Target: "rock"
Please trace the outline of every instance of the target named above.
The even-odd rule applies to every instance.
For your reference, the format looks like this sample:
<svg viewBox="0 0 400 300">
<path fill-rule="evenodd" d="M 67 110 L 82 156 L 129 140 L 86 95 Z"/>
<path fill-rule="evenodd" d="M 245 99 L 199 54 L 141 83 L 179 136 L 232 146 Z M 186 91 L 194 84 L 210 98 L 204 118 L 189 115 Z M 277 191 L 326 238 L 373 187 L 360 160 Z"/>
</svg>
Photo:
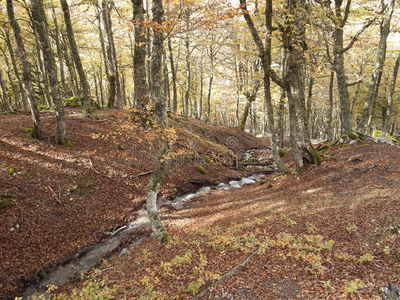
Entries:
<svg viewBox="0 0 400 300">
<path fill-rule="evenodd" d="M 229 184 L 232 188 L 241 188 L 241 186 L 240 181 L 230 181 Z"/>
<path fill-rule="evenodd" d="M 211 188 L 207 186 L 208 187 L 203 187 L 199 189 L 196 193 L 196 195 L 198 195 L 205 192 L 210 191 Z"/>
<path fill-rule="evenodd" d="M 384 292 L 382 296 L 382 300 L 399 300 L 400 298 L 400 286 L 396 285 L 391 285 L 393 284 L 389 283 L 389 286 L 384 288 Z"/>
<path fill-rule="evenodd" d="M 376 143 L 386 143 L 393 146 L 394 144 L 393 140 L 389 139 L 391 138 L 381 137 L 376 137 L 372 140 Z"/>
<path fill-rule="evenodd" d="M 123 248 L 119 254 L 119 256 L 121 256 L 127 253 L 127 249 L 125 248 Z"/>
<path fill-rule="evenodd" d="M 349 143 L 349 145 L 352 145 L 357 144 L 357 140 L 351 140 Z"/>
<path fill-rule="evenodd" d="M 6 199 L 1 199 L 0 202 L 0 209 L 5 208 L 8 206 L 9 206 L 9 201 Z"/>
<path fill-rule="evenodd" d="M 251 184 L 256 182 L 255 180 L 248 178 L 243 178 L 242 177 L 241 182 L 242 185 L 247 184 Z"/>
</svg>

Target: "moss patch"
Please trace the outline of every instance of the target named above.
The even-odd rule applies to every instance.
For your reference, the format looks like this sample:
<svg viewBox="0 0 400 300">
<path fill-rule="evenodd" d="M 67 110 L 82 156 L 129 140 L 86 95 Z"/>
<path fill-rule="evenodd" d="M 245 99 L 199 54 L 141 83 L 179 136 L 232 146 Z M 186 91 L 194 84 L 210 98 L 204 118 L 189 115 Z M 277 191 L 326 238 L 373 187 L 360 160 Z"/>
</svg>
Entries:
<svg viewBox="0 0 400 300">
<path fill-rule="evenodd" d="M 0 209 L 4 208 L 8 206 L 9 206 L 9 201 L 6 199 L 1 199 L 0 202 Z"/>
<path fill-rule="evenodd" d="M 197 168 L 196 168 L 199 173 L 206 175 L 207 173 L 207 171 L 200 165 L 198 165 Z"/>
</svg>

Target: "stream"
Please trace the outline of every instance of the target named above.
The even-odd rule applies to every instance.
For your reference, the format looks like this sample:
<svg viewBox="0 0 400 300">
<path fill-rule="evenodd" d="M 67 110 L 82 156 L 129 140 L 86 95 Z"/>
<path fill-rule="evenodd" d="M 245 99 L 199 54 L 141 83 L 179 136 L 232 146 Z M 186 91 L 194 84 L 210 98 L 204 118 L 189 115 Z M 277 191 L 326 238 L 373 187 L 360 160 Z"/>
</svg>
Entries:
<svg viewBox="0 0 400 300">
<path fill-rule="evenodd" d="M 50 299 L 50 293 L 46 291 L 46 286 L 55 285 L 62 285 L 79 279 L 82 273 L 90 271 L 99 261 L 105 254 L 110 252 L 117 248 L 125 237 L 139 227 L 151 227 L 146 210 L 143 208 L 136 212 L 137 218 L 132 222 L 120 228 L 110 236 L 105 239 L 100 243 L 89 247 L 77 254 L 65 260 L 35 286 L 27 288 L 22 298 L 23 300 L 40 299 Z M 181 195 L 170 201 L 163 203 L 162 206 L 170 206 L 177 210 L 183 209 L 186 204 L 199 195 L 215 190 L 221 190 L 238 189 L 248 184 L 252 184 L 258 182 L 266 176 L 262 174 L 255 174 L 248 177 L 242 178 L 239 180 L 233 180 L 228 183 L 220 183 L 216 186 L 211 187 L 207 186 L 199 188 L 196 192 Z M 140 243 L 143 238 L 141 238 L 120 251 L 119 255 L 123 255 L 132 247 Z"/>
</svg>

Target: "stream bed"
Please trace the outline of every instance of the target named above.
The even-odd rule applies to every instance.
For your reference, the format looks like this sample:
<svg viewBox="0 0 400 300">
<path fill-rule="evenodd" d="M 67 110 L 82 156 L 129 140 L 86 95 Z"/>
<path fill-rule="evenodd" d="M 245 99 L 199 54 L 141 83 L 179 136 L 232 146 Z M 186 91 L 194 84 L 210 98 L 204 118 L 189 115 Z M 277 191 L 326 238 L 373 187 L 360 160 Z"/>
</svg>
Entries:
<svg viewBox="0 0 400 300">
<path fill-rule="evenodd" d="M 50 293 L 46 291 L 46 286 L 65 284 L 79 279 L 82 273 L 87 272 L 97 265 L 100 259 L 113 250 L 117 249 L 125 237 L 139 227 L 151 227 L 146 210 L 143 208 L 136 212 L 137 218 L 132 222 L 122 227 L 98 244 L 91 246 L 80 252 L 80 253 L 65 260 L 35 286 L 27 288 L 23 296 L 22 300 L 39 299 L 50 299 Z M 256 183 L 263 179 L 266 176 L 262 174 L 255 174 L 248 177 L 237 180 L 233 180 L 228 183 L 221 183 L 213 187 L 207 186 L 199 188 L 196 192 L 182 195 L 172 200 L 162 204 L 163 206 L 168 205 L 177 210 L 184 208 L 185 203 L 189 202 L 197 196 L 213 190 L 222 190 L 237 189 L 243 187 L 244 185 Z M 123 255 L 132 247 L 140 243 L 143 238 L 120 250 L 119 255 Z"/>
</svg>

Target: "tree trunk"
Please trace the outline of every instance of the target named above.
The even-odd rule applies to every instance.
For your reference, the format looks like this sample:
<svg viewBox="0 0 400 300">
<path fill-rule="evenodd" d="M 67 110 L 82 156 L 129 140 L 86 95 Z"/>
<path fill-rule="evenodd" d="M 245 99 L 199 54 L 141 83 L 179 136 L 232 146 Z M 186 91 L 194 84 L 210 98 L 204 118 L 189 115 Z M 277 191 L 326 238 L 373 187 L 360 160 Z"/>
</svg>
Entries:
<svg viewBox="0 0 400 300">
<path fill-rule="evenodd" d="M 173 113 L 176 114 L 177 112 L 177 106 L 178 102 L 177 98 L 177 83 L 176 68 L 174 62 L 172 45 L 170 36 L 169 38 L 168 36 L 168 46 L 170 65 L 172 78 L 173 94 Z"/>
<path fill-rule="evenodd" d="M 67 97 L 67 88 L 65 80 L 65 75 L 63 61 L 63 57 L 62 50 L 60 42 L 60 33 L 58 25 L 58 21 L 56 15 L 53 1 L 52 0 L 51 5 L 55 32 L 54 32 L 56 44 L 58 60 L 59 62 L 60 74 L 62 86 L 62 95 L 63 97 Z"/>
<path fill-rule="evenodd" d="M 391 115 L 392 115 L 392 111 L 394 94 L 399 67 L 400 63 L 400 52 L 398 56 L 399 57 L 397 57 L 393 71 L 392 79 L 389 92 L 387 110 L 382 131 L 382 137 L 385 137 L 387 132 L 389 131 Z"/>
<path fill-rule="evenodd" d="M 329 102 L 328 106 L 327 119 L 328 117 L 327 124 L 327 137 L 328 141 L 332 141 L 333 139 L 333 130 L 332 126 L 333 114 L 333 93 L 334 77 L 334 73 L 335 72 L 331 71 L 330 76 L 329 92 L 329 96 L 328 100 Z"/>
<path fill-rule="evenodd" d="M 4 102 L 6 107 L 6 111 L 12 112 L 13 111 L 14 111 L 11 105 L 11 103 L 7 93 L 7 90 L 5 84 L 3 80 L 2 74 L 2 70 L 0 68 L 0 84 L 1 90 L 2 88 Z"/>
<path fill-rule="evenodd" d="M 18 69 L 17 64 L 11 42 L 9 32 L 7 29 L 5 32 L 5 39 L 6 43 L 10 56 L 14 71 L 16 77 L 18 82 L 20 93 L 21 93 L 22 105 L 24 111 L 28 111 L 29 110 L 27 101 L 26 94 Z"/>
<path fill-rule="evenodd" d="M 68 4 L 66 0 L 60 0 L 64 16 L 64 19 L 68 38 L 72 54 L 79 77 L 83 92 L 83 109 L 85 113 L 91 113 L 92 111 L 90 95 L 90 88 L 82 64 L 79 54 L 78 48 L 75 39 L 72 25 L 71 20 L 69 8 Z"/>
<path fill-rule="evenodd" d="M 31 136 L 38 139 L 42 137 L 42 129 L 40 115 L 33 93 L 32 83 L 31 78 L 28 61 L 26 57 L 25 48 L 23 42 L 19 25 L 15 18 L 13 8 L 13 4 L 12 0 L 7 0 L 7 11 L 10 22 L 13 29 L 18 48 L 19 57 L 22 65 L 26 96 L 30 106 L 31 110 L 32 117 L 34 125 L 33 126 Z"/>
<path fill-rule="evenodd" d="M 190 28 L 189 26 L 190 16 L 189 12 L 187 12 L 186 21 L 186 35 L 185 39 L 186 57 L 186 82 L 185 101 L 184 114 L 187 118 L 188 115 L 189 107 L 189 101 L 191 85 L 191 76 L 190 51 L 190 42 L 188 34 Z"/>
<path fill-rule="evenodd" d="M 388 6 L 387 11 L 381 25 L 380 30 L 380 38 L 379 45 L 377 51 L 377 58 L 374 70 L 373 71 L 371 79 L 369 86 L 368 96 L 365 102 L 363 113 L 359 122 L 356 128 L 356 132 L 365 133 L 366 129 L 366 125 L 371 113 L 371 108 L 373 103 L 379 77 L 383 67 L 384 62 L 386 57 L 387 39 L 390 32 L 390 24 L 394 9 L 395 0 L 391 0 Z"/>
<path fill-rule="evenodd" d="M 138 108 L 143 111 L 145 110 L 149 102 L 149 88 L 147 83 L 146 66 L 146 45 L 148 41 L 146 40 L 145 31 L 143 28 L 144 16 L 144 11 L 143 0 L 132 0 L 133 8 L 133 16 L 135 28 L 134 59 L 134 80 L 135 102 Z"/>
<path fill-rule="evenodd" d="M 254 86 L 251 92 L 247 92 L 245 93 L 246 99 L 246 104 L 244 109 L 239 127 L 240 130 L 244 131 L 250 108 L 252 104 L 256 99 L 257 93 L 260 87 L 260 83 L 261 82 L 257 81 Z"/>
<path fill-rule="evenodd" d="M 56 117 L 57 124 L 56 127 L 55 138 L 56 142 L 61 144 L 65 144 L 66 136 L 66 129 L 64 113 L 59 87 L 59 83 L 57 77 L 57 69 L 56 64 L 52 50 L 50 46 L 50 42 L 48 36 L 46 28 L 47 28 L 45 12 L 43 7 L 43 3 L 38 0 L 30 0 L 30 6 L 35 29 L 38 34 L 42 50 L 43 50 L 45 64 L 49 77 L 50 85 L 53 101 L 55 105 Z"/>
<path fill-rule="evenodd" d="M 147 205 L 148 215 L 153 229 L 161 244 L 166 244 L 170 242 L 172 238 L 163 225 L 160 219 L 156 203 L 159 187 L 163 179 L 167 166 L 168 156 L 170 149 L 169 144 L 165 137 L 164 138 L 162 133 L 158 140 L 159 144 L 159 161 L 155 171 L 151 175 L 147 188 Z M 152 88 L 151 93 L 155 106 L 155 114 L 161 130 L 163 133 L 168 127 L 168 121 L 166 112 L 165 101 L 162 94 L 162 64 L 163 42 L 163 35 L 161 31 L 157 29 L 153 29 L 153 49 L 151 61 Z M 153 15 L 153 21 L 159 25 L 162 25 L 163 11 L 162 0 L 153 0 L 153 5 L 152 9 Z"/>
</svg>

